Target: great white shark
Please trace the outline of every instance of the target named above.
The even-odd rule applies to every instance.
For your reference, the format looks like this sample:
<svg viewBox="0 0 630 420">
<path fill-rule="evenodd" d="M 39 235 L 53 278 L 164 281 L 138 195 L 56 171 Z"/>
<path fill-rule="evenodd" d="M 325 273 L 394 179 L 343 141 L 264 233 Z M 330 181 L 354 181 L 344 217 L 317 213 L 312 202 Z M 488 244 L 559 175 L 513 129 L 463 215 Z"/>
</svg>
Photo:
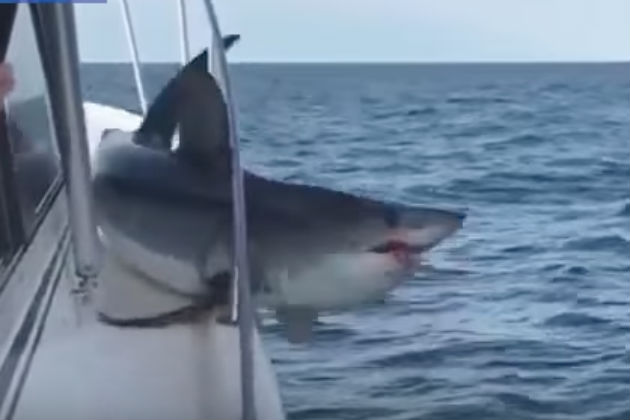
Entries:
<svg viewBox="0 0 630 420">
<path fill-rule="evenodd" d="M 231 157 L 227 108 L 221 89 L 208 71 L 207 52 L 203 52 L 184 67 L 156 97 L 139 129 L 134 132 L 106 129 L 98 148 L 94 166 L 93 185 L 99 226 L 112 253 L 161 287 L 197 302 L 225 303 L 227 286 L 232 270 L 232 225 Z M 244 170 L 244 181 L 248 234 L 248 249 L 253 293 L 258 303 L 277 311 L 278 319 L 287 324 L 290 340 L 298 341 L 308 337 L 311 324 L 319 311 L 343 309 L 382 297 L 419 267 L 421 255 L 462 227 L 465 215 L 454 211 L 399 204 L 316 186 L 294 184 L 266 178 Z M 180 144 L 174 151 L 171 146 L 176 136 Z"/>
</svg>

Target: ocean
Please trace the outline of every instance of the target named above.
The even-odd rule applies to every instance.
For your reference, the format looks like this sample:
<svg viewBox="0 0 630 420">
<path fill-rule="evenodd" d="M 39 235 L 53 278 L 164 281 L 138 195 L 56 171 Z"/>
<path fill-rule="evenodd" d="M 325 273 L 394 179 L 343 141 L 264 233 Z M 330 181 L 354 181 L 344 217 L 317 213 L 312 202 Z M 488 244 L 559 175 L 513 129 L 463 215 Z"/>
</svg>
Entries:
<svg viewBox="0 0 630 420">
<path fill-rule="evenodd" d="M 289 345 L 275 321 L 265 318 L 261 332 L 277 373 L 283 400 L 290 419 L 580 419 L 630 419 L 630 63 L 604 64 L 233 64 L 232 80 L 238 107 L 244 166 L 255 172 L 281 180 L 318 185 L 395 201 L 464 210 L 469 214 L 463 229 L 430 253 L 427 267 L 398 287 L 384 300 L 352 311 L 323 315 L 316 326 L 314 342 L 306 345 Z M 84 67 L 83 86 L 86 99 L 134 110 L 138 109 L 130 66 L 93 63 Z M 149 96 L 154 96 L 172 70 L 172 66 L 146 66 Z"/>
</svg>

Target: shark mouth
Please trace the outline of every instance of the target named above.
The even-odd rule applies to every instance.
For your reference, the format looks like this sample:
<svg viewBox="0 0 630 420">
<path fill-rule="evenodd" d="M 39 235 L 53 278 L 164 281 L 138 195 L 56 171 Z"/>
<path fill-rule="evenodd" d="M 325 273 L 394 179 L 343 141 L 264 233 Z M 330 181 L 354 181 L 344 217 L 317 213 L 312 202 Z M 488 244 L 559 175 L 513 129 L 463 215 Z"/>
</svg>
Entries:
<svg viewBox="0 0 630 420">
<path fill-rule="evenodd" d="M 386 254 L 391 255 L 397 263 L 406 268 L 411 268 L 419 264 L 419 258 L 422 251 L 426 250 L 426 247 L 418 245 L 414 245 L 399 239 L 392 239 L 372 247 L 367 251 L 381 255 Z"/>
<path fill-rule="evenodd" d="M 397 240 L 389 240 L 385 242 L 370 248 L 368 251 L 371 252 L 380 254 L 391 253 L 397 253 L 418 254 L 426 250 L 426 247 L 421 245 L 413 245 L 401 240 L 395 239 Z"/>
</svg>

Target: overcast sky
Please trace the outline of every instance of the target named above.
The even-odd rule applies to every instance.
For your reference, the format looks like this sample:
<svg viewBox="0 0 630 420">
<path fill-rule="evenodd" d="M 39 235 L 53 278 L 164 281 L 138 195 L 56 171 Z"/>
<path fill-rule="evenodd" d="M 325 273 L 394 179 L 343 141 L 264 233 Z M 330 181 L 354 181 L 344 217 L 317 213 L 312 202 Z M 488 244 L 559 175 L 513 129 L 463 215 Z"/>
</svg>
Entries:
<svg viewBox="0 0 630 420">
<path fill-rule="evenodd" d="M 215 0 L 223 32 L 236 32 L 242 34 L 242 40 L 230 54 L 230 61 L 281 62 L 363 61 L 376 62 L 513 61 L 591 61 L 630 60 L 630 0 Z M 118 0 L 108 0 L 108 4 L 86 4 L 77 6 L 82 59 L 86 61 L 123 61 L 128 59 Z M 143 61 L 177 61 L 179 48 L 177 33 L 175 0 L 130 0 Z M 194 5 L 201 0 L 185 0 L 192 17 L 190 26 L 195 50 L 208 38 L 208 33 L 200 31 L 203 21 L 200 9 Z"/>
</svg>

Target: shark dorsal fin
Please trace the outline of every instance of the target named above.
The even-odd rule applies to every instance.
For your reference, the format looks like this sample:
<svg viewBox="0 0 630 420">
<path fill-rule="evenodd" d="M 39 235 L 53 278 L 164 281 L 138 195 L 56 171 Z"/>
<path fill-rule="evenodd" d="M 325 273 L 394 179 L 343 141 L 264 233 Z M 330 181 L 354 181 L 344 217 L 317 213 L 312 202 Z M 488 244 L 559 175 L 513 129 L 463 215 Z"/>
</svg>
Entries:
<svg viewBox="0 0 630 420">
<path fill-rule="evenodd" d="M 176 83 L 182 78 L 184 73 L 193 71 L 198 72 L 207 72 L 208 66 L 208 51 L 204 50 L 179 71 L 166 85 L 153 101 L 148 110 L 146 116 L 134 137 L 134 141 L 138 144 L 164 149 L 170 149 L 172 140 L 177 123 L 177 117 L 174 109 L 176 102 Z"/>
<path fill-rule="evenodd" d="M 183 73 L 179 76 L 176 91 L 176 117 L 179 129 L 179 147 L 176 152 L 179 156 L 192 162 L 210 165 L 217 169 L 229 163 L 229 132 L 227 108 L 222 92 L 213 76 L 206 71 L 191 70 Z"/>
<path fill-rule="evenodd" d="M 223 44 L 224 50 L 227 52 L 239 39 L 240 41 L 240 35 L 238 34 L 230 34 L 223 37 Z"/>
<path fill-rule="evenodd" d="M 189 161 L 205 165 L 211 165 L 216 168 L 225 166 L 229 159 L 229 139 L 227 109 L 222 92 L 213 76 L 208 71 L 208 51 L 204 50 L 179 71 L 167 84 L 152 103 L 142 124 L 134 136 L 134 142 L 144 146 L 170 150 L 176 127 L 179 128 L 179 146 L 176 152 L 178 156 Z"/>
</svg>

